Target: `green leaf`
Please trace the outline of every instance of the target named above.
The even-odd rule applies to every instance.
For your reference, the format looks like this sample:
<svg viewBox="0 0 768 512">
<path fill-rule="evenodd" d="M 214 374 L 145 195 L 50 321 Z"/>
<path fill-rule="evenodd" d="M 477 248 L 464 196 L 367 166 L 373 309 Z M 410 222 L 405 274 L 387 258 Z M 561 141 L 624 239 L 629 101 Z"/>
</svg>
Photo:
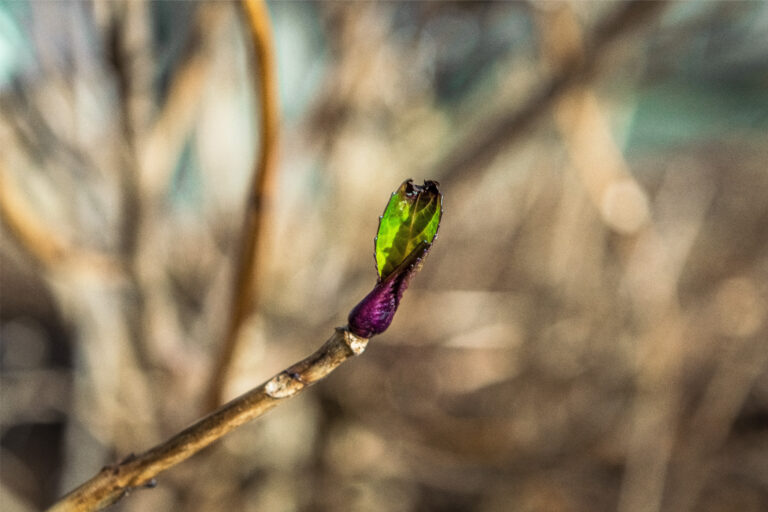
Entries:
<svg viewBox="0 0 768 512">
<path fill-rule="evenodd" d="M 442 195 L 439 191 L 437 182 L 425 181 L 423 186 L 415 185 L 409 178 L 393 194 L 380 220 L 375 246 L 376 265 L 380 280 L 384 279 L 404 261 L 421 242 L 431 245 L 436 237 L 442 213 Z"/>
</svg>

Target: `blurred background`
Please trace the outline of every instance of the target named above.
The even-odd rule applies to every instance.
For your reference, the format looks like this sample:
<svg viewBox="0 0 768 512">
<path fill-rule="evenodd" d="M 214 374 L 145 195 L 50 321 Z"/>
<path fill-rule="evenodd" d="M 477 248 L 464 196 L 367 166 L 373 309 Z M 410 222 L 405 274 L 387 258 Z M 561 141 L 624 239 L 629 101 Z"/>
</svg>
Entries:
<svg viewBox="0 0 768 512">
<path fill-rule="evenodd" d="M 323 382 L 159 477 L 156 489 L 135 491 L 114 510 L 375 511 L 768 511 L 768 4 L 761 2 L 528 2 L 269 2 L 277 55 L 282 123 L 277 180 L 258 309 L 248 318 L 226 395 L 233 398 L 319 347 L 375 282 L 372 236 L 389 195 L 405 178 L 439 180 L 446 201 L 439 240 L 408 292 L 390 329 Z M 104 465 L 147 449 L 199 418 L 224 329 L 247 191 L 259 140 L 253 57 L 242 9 L 228 2 L 2 2 L 0 6 L 0 389 L 0 507 L 4 511 L 38 510 L 96 473 Z"/>
</svg>

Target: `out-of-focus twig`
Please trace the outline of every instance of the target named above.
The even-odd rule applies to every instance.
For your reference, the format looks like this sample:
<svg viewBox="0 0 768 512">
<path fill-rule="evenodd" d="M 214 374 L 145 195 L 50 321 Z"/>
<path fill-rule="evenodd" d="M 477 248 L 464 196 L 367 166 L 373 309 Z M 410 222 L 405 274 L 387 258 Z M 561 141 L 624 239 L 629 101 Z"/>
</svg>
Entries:
<svg viewBox="0 0 768 512">
<path fill-rule="evenodd" d="M 65 256 L 67 252 L 62 241 L 36 217 L 17 191 L 6 174 L 5 169 L 0 168 L 0 219 L 15 237 L 21 247 L 38 263 L 45 267 L 49 267 L 61 261 Z"/>
<path fill-rule="evenodd" d="M 141 486 L 154 486 L 154 477 L 163 471 L 179 463 L 241 425 L 263 414 L 283 401 L 300 393 L 309 386 L 325 377 L 346 360 L 363 352 L 369 339 L 358 337 L 345 328 L 337 328 L 334 333 L 316 352 L 196 422 L 171 438 L 138 456 L 130 456 L 121 462 L 104 468 L 94 477 L 64 497 L 50 508 L 51 512 L 68 512 L 97 510 L 114 503 L 131 490 Z"/>
<path fill-rule="evenodd" d="M 64 240 L 52 229 L 46 227 L 27 203 L 4 167 L 0 163 L 0 220 L 10 232 L 23 250 L 29 255 L 30 259 L 45 270 L 55 270 L 65 266 L 71 270 L 80 270 L 90 272 L 103 272 L 114 276 L 122 273 L 122 268 L 119 262 L 104 254 L 74 247 Z"/>
<path fill-rule="evenodd" d="M 265 250 L 264 232 L 267 224 L 266 213 L 269 209 L 275 183 L 276 155 L 279 125 L 278 114 L 278 97 L 273 46 L 268 11 L 265 0 L 246 0 L 244 4 L 253 46 L 255 50 L 258 66 L 257 78 L 261 125 L 261 140 L 259 157 L 256 161 L 246 209 L 234 283 L 232 302 L 226 331 L 219 355 L 214 367 L 206 400 L 206 407 L 212 409 L 221 403 L 232 361 L 236 351 L 240 328 L 248 313 L 255 304 L 258 296 L 253 279 L 259 277 L 259 270 L 263 265 Z"/>
<path fill-rule="evenodd" d="M 661 10 L 665 2 L 634 0 L 623 5 L 614 15 L 610 16 L 595 30 L 582 58 L 575 59 L 564 64 L 561 71 L 539 88 L 539 92 L 525 102 L 522 106 L 500 114 L 495 118 L 483 123 L 481 129 L 475 130 L 464 141 L 460 141 L 438 165 L 436 175 L 440 176 L 443 183 L 461 179 L 461 175 L 474 176 L 466 170 L 489 163 L 498 153 L 527 132 L 533 123 L 543 114 L 570 88 L 589 79 L 599 68 L 601 57 L 624 34 L 645 23 Z"/>
<path fill-rule="evenodd" d="M 211 3 L 203 3 L 197 8 L 195 28 L 187 45 L 186 56 L 179 68 L 173 75 L 171 83 L 168 88 L 167 99 L 159 111 L 149 132 L 142 137 L 142 150 L 139 156 L 140 162 L 142 192 L 154 199 L 166 191 L 178 156 L 181 152 L 198 114 L 212 64 L 211 34 L 218 31 L 227 17 L 228 9 L 222 9 L 222 5 Z"/>
<path fill-rule="evenodd" d="M 141 188 L 153 198 L 165 191 L 173 169 L 174 160 L 181 151 L 187 135 L 193 124 L 204 88 L 207 68 L 209 59 L 204 54 L 196 53 L 189 58 L 175 75 L 165 104 L 149 133 L 144 139 L 144 148 L 139 157 L 141 161 Z"/>
<path fill-rule="evenodd" d="M 646 194 L 633 176 L 611 131 L 609 120 L 593 88 L 587 82 L 572 87 L 553 104 L 553 114 L 580 182 L 604 220 L 610 227 L 624 234 L 633 234 L 643 227 L 648 219 L 648 199 Z M 557 71 L 573 62 L 583 61 L 585 50 L 582 31 L 571 7 L 564 3 L 560 8 L 547 11 L 538 18 L 542 58 Z"/>
<path fill-rule="evenodd" d="M 712 467 L 707 462 L 708 456 L 720 449 L 730 433 L 734 423 L 756 381 L 768 370 L 768 334 L 764 330 L 753 337 L 735 341 L 733 345 L 726 348 L 725 352 L 704 392 L 701 402 L 691 419 L 691 425 L 685 437 L 685 443 L 681 451 L 679 475 L 683 482 L 674 487 L 671 493 L 668 510 L 685 512 L 695 510 Z"/>
<path fill-rule="evenodd" d="M 660 510 L 671 459 L 675 433 L 682 397 L 678 377 L 682 363 L 682 349 L 691 320 L 675 298 L 675 288 L 685 256 L 701 221 L 701 217 L 692 217 L 695 230 L 674 235 L 675 243 L 670 243 L 669 234 L 651 221 L 647 194 L 632 174 L 611 132 L 608 120 L 593 89 L 585 82 L 568 89 L 554 104 L 554 116 L 580 182 L 606 223 L 616 230 L 634 238 L 636 250 L 626 262 L 628 280 L 640 273 L 654 275 L 656 286 L 651 289 L 635 284 L 630 287 L 635 303 L 635 312 L 644 335 L 638 347 L 637 389 L 627 452 L 627 466 L 618 508 L 622 511 Z M 564 5 L 542 17 L 540 25 L 544 58 L 556 67 L 571 59 L 578 61 L 583 55 L 584 49 L 580 26 L 570 6 Z M 704 212 L 709 196 L 692 193 L 692 197 L 701 200 L 690 212 Z M 663 217 L 663 209 L 657 205 L 656 217 Z M 646 352 L 654 354 L 652 359 L 643 357 Z"/>
</svg>

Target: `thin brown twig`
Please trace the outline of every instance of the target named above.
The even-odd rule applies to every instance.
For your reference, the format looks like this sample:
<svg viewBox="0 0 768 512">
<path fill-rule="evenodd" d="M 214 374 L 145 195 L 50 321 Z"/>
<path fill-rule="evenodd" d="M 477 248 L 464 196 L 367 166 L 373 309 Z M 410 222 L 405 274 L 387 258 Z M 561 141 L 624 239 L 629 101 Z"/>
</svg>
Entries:
<svg viewBox="0 0 768 512">
<path fill-rule="evenodd" d="M 254 285 L 254 278 L 258 278 L 265 254 L 265 241 L 266 213 L 269 209 L 275 183 L 277 138 L 279 126 L 278 113 L 278 96 L 272 38 L 268 10 L 264 0 L 245 0 L 244 5 L 251 37 L 259 67 L 257 78 L 261 125 L 261 140 L 259 157 L 256 161 L 246 209 L 237 268 L 234 281 L 232 303 L 224 340 L 212 373 L 205 407 L 212 409 L 221 403 L 230 369 L 237 347 L 240 329 L 246 317 L 255 305 L 258 298 L 257 289 Z"/>
<path fill-rule="evenodd" d="M 130 456 L 121 462 L 105 467 L 91 479 L 68 494 L 50 508 L 48 512 L 67 512 L 99 510 L 116 502 L 133 489 L 153 486 L 155 477 L 161 472 L 183 461 L 229 432 L 263 414 L 283 401 L 296 395 L 328 375 L 347 359 L 362 354 L 369 340 L 356 336 L 346 328 L 336 328 L 334 333 L 316 352 L 206 416 L 164 442 L 137 456 Z"/>
</svg>

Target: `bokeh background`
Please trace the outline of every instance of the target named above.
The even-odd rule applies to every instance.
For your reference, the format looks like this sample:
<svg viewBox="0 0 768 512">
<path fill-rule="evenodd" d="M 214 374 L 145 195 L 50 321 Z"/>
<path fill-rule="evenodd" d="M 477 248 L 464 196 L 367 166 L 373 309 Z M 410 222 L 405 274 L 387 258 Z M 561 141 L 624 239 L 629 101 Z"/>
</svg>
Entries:
<svg viewBox="0 0 768 512">
<path fill-rule="evenodd" d="M 114 510 L 373 511 L 768 511 L 768 4 L 761 2 L 273 2 L 269 3 L 277 52 L 282 123 L 277 184 L 259 306 L 246 323 L 228 398 L 256 385 L 318 347 L 375 282 L 371 241 L 389 194 L 406 178 L 439 180 L 446 199 L 439 241 L 407 293 L 392 327 L 322 383 L 159 477 L 157 489 L 136 491 Z M 227 2 L 1 2 L 0 7 L 0 154 L 3 225 L 0 240 L 0 509 L 10 512 L 41 509 L 106 465 L 164 440 L 199 416 L 222 335 L 247 190 L 259 139 L 252 53 L 241 9 Z M 7 219 L 22 221 L 37 250 L 32 252 Z"/>
</svg>

